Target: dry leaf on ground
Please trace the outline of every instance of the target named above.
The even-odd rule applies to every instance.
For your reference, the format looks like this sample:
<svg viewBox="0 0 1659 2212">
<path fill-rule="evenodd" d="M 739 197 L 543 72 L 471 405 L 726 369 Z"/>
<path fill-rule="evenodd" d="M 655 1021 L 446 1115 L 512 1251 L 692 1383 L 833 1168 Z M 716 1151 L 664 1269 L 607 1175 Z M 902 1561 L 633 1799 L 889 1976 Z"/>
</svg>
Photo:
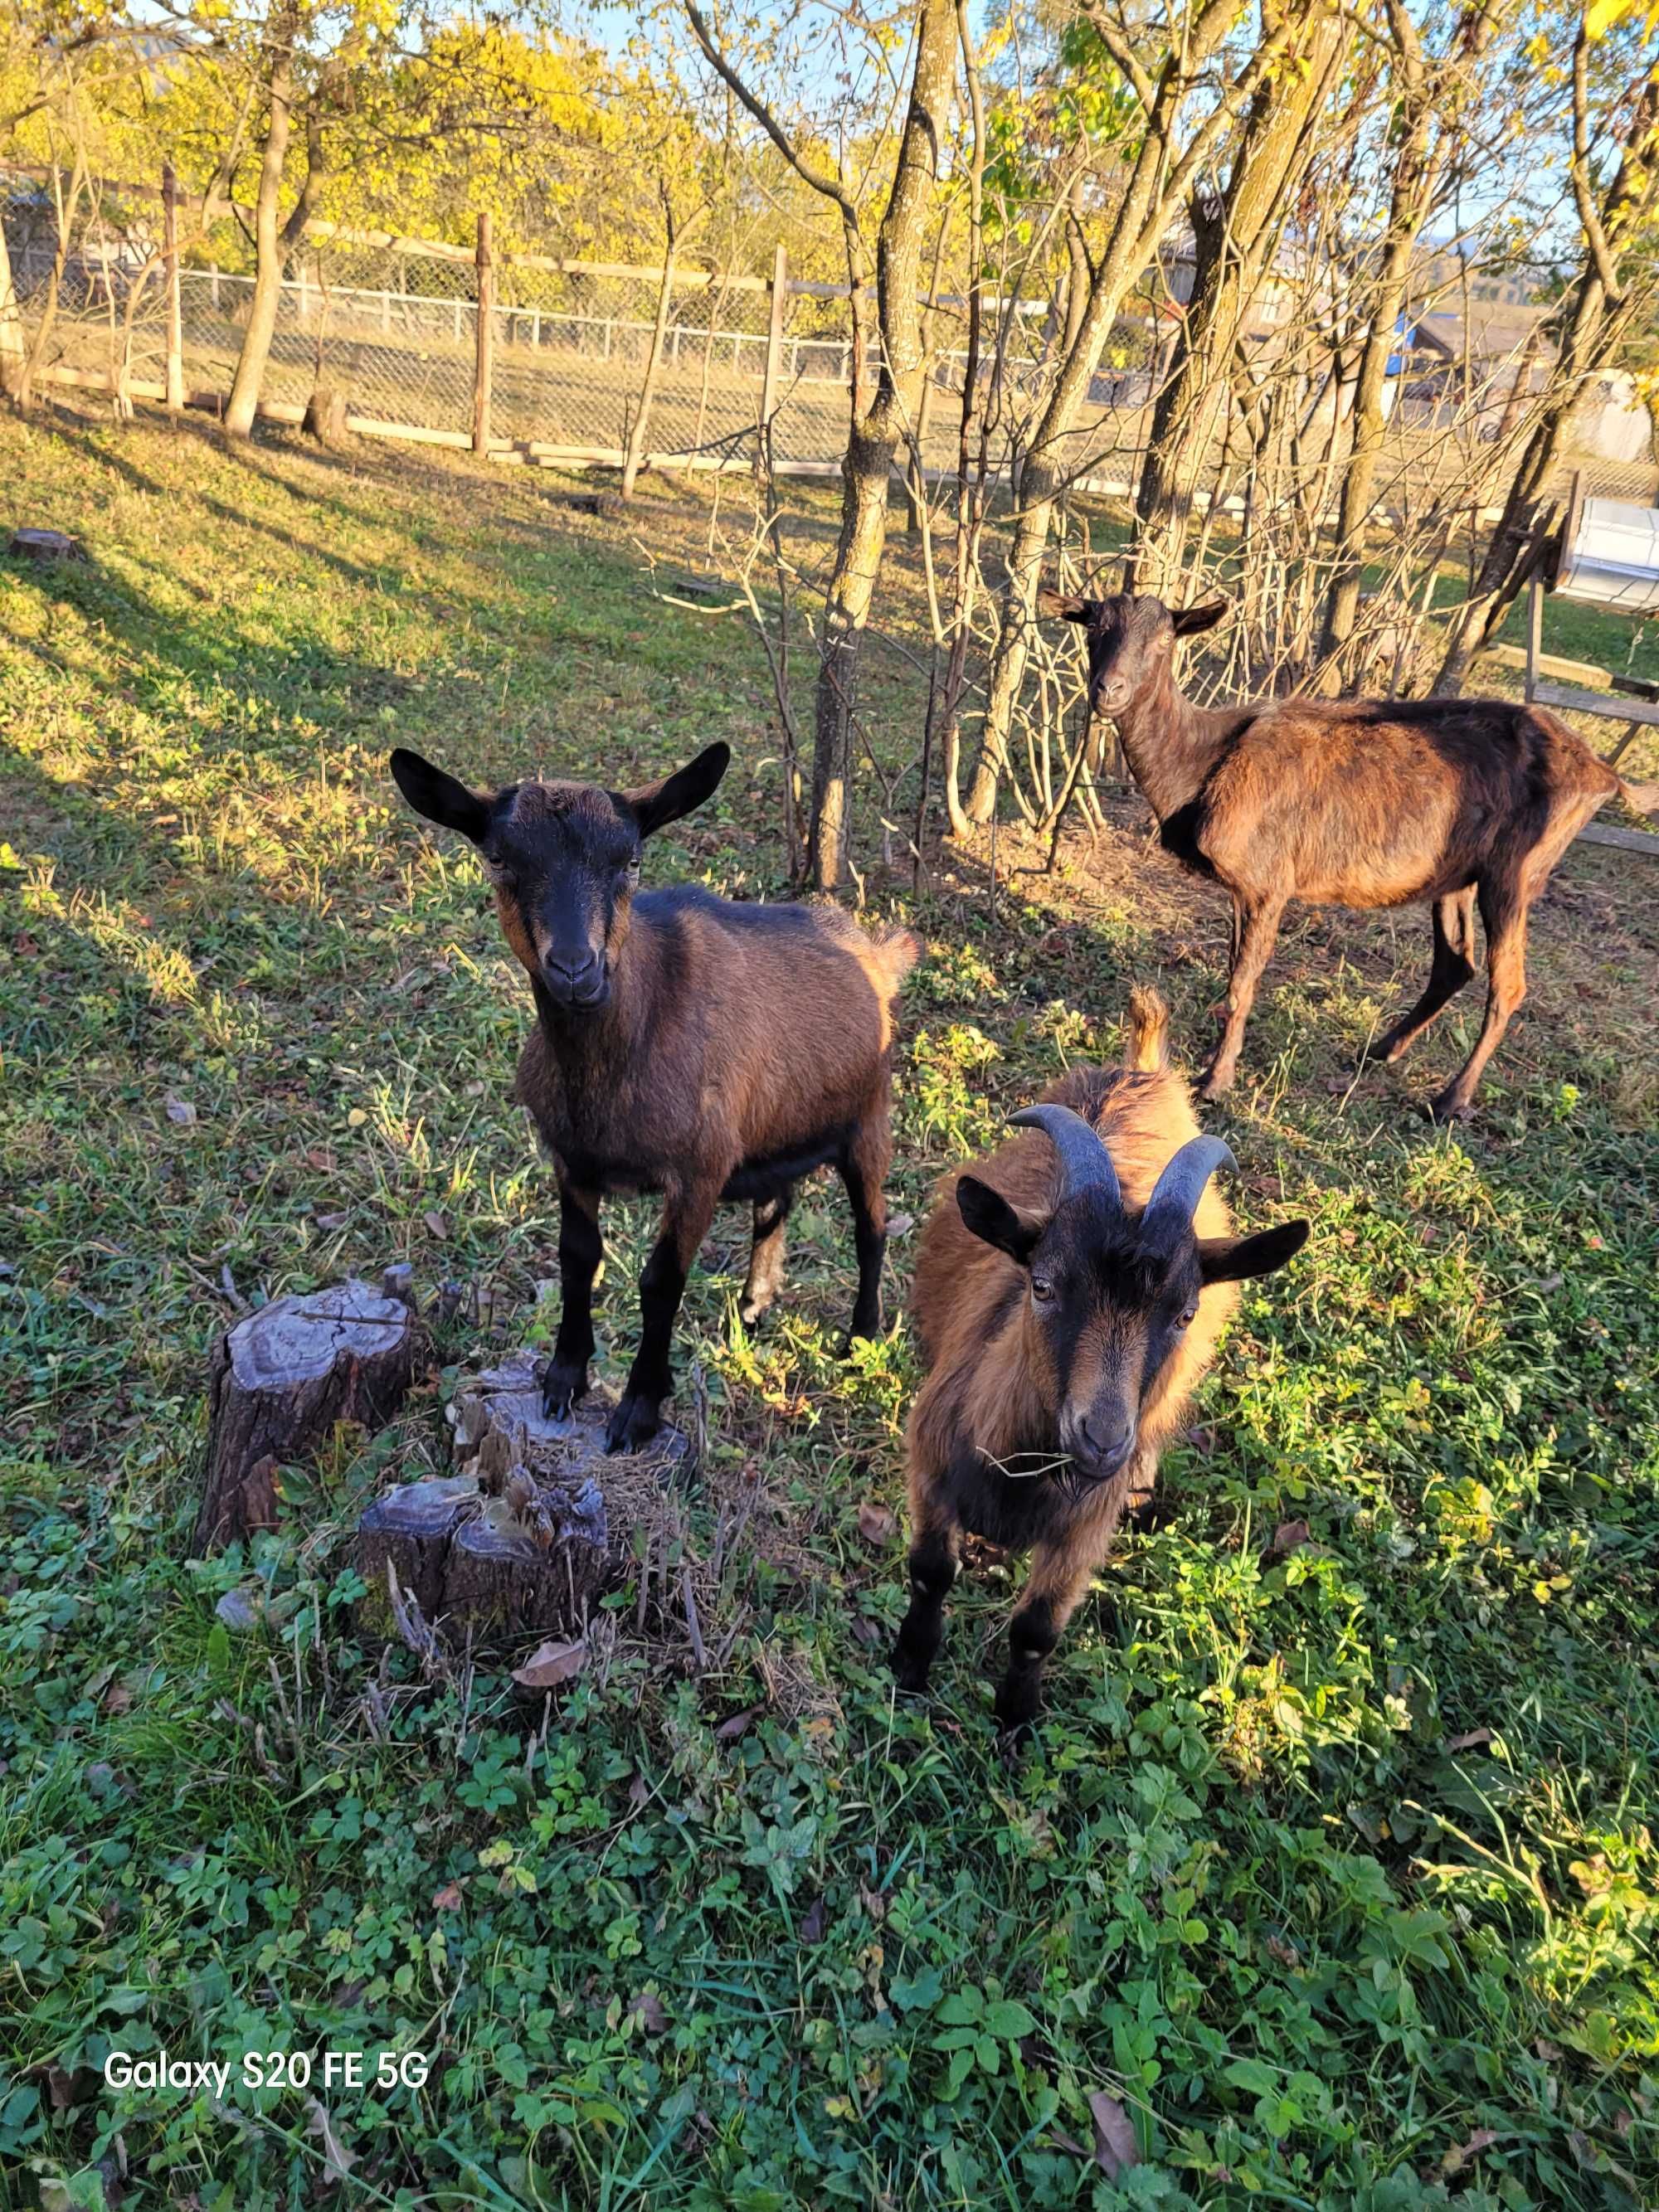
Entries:
<svg viewBox="0 0 1659 2212">
<path fill-rule="evenodd" d="M 1096 2161 L 1111 2179 L 1140 2162 L 1140 2154 L 1133 2124 L 1122 2103 L 1103 2089 L 1091 2094 L 1088 2101 L 1094 2125 Z"/>
<path fill-rule="evenodd" d="M 573 1680 L 585 1668 L 590 1653 L 585 1641 L 568 1642 L 549 1640 L 538 1646 L 524 1665 L 513 1670 L 512 1680 L 521 1686 L 532 1689 L 547 1689 Z"/>
</svg>

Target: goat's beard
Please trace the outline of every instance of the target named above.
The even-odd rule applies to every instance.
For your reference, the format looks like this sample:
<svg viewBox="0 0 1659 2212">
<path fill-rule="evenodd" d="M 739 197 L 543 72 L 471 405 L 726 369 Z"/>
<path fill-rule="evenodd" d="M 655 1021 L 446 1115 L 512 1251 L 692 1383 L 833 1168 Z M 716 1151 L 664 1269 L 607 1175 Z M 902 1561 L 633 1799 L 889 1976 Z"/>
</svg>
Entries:
<svg viewBox="0 0 1659 2212">
<path fill-rule="evenodd" d="M 1067 1455 L 1050 1472 L 1048 1479 L 1057 1492 L 1068 1504 L 1076 1506 L 1100 1486 L 1100 1479 L 1087 1474 L 1073 1457 Z"/>
</svg>

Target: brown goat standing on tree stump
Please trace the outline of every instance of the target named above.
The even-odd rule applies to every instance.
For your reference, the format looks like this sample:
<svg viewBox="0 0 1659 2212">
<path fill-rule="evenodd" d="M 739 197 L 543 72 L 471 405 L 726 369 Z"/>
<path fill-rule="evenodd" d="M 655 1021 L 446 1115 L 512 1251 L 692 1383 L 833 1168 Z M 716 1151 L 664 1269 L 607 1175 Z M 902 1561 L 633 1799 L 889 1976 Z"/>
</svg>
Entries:
<svg viewBox="0 0 1659 2212">
<path fill-rule="evenodd" d="M 868 1338 L 880 1330 L 894 999 L 921 946 L 907 930 L 865 933 L 836 907 L 732 902 L 691 885 L 636 894 L 643 840 L 709 799 L 729 765 L 730 748 L 720 743 L 662 781 L 623 793 L 567 781 L 525 781 L 484 798 L 405 749 L 392 752 L 391 768 L 402 794 L 420 815 L 467 836 L 484 858 L 506 939 L 530 976 L 538 1020 L 521 1053 L 515 1088 L 556 1164 L 561 1197 L 562 1320 L 543 1384 L 548 1415 L 562 1419 L 586 1391 L 592 1349 L 592 1288 L 602 1256 L 599 1205 L 608 1192 L 660 1193 L 663 1218 L 640 1285 L 642 1328 L 639 1351 L 606 1434 L 609 1450 L 635 1451 L 654 1435 L 671 1383 L 670 1346 L 686 1278 L 722 1199 L 752 1202 L 754 1244 L 740 1311 L 746 1324 L 760 1318 L 782 1284 L 786 1224 L 797 1181 L 824 1164 L 837 1168 L 852 1205 L 860 1281 L 849 1333 Z"/>
<path fill-rule="evenodd" d="M 1430 903 L 1434 957 L 1424 994 L 1367 1056 L 1395 1062 L 1474 974 L 1474 910 L 1478 902 L 1486 933 L 1489 986 L 1486 1019 L 1471 1057 L 1428 1109 L 1439 1121 L 1468 1115 L 1481 1074 L 1524 995 L 1527 915 L 1562 854 L 1596 811 L 1620 790 L 1641 812 L 1659 810 L 1659 788 L 1624 781 L 1559 719 L 1540 708 L 1497 700 L 1334 701 L 1298 697 L 1203 709 L 1184 697 L 1172 675 L 1175 641 L 1210 628 L 1227 612 L 1222 600 L 1177 613 L 1150 596 L 1074 599 L 1044 590 L 1043 611 L 1085 626 L 1090 710 L 1115 720 L 1132 773 L 1158 819 L 1163 845 L 1191 871 L 1218 882 L 1232 897 L 1233 929 L 1224 1030 L 1199 1095 L 1212 1099 L 1231 1085 L 1249 1014 L 1289 900 L 1363 909 Z"/>
<path fill-rule="evenodd" d="M 1135 992 L 1122 1069 L 1074 1068 L 1013 1120 L 1035 1130 L 945 1179 L 919 1244 L 914 1301 L 929 1370 L 908 1423 L 911 1601 L 893 1656 L 900 1688 L 923 1691 L 942 1636 L 943 1606 L 957 1572 L 963 1532 L 1033 1555 L 1030 1574 L 1010 1627 L 1008 1665 L 995 1704 L 1004 1732 L 1022 1732 L 1038 1712 L 1042 1666 L 1109 1545 L 1127 1503 L 1152 1494 L 1159 1460 L 1237 1304 L 1236 1283 L 1282 1267 L 1308 1237 L 1303 1219 L 1238 1238 L 1211 1176 L 1233 1158 L 1224 1142 L 1200 1133 L 1186 1082 L 1167 1066 L 1167 1007 L 1156 992 Z"/>
</svg>

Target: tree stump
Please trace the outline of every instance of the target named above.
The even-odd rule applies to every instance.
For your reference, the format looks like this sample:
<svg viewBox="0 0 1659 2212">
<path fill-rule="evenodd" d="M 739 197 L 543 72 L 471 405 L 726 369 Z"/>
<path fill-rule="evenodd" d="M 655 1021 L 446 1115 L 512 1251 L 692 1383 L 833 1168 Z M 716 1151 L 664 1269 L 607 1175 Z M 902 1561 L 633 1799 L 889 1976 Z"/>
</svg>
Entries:
<svg viewBox="0 0 1659 2212">
<path fill-rule="evenodd" d="M 347 444 L 349 434 L 347 421 L 348 402 L 345 392 L 334 386 L 319 385 L 313 388 L 307 400 L 302 424 L 304 431 L 326 448 L 337 449 Z"/>
<path fill-rule="evenodd" d="M 81 541 L 68 533 L 45 528 L 24 527 L 15 531 L 10 538 L 8 550 L 15 556 L 28 558 L 42 562 L 65 559 L 85 562 L 88 557 Z"/>
<path fill-rule="evenodd" d="M 239 1322 L 214 1346 L 210 1376 L 210 1427 L 204 1495 L 193 1545 L 198 1554 L 277 1525 L 280 1513 L 275 1478 L 279 1464 L 302 1457 L 344 1419 L 377 1429 L 394 1414 L 428 1356 L 427 1334 L 405 1304 L 355 1279 L 317 1292 L 276 1300 Z"/>
<path fill-rule="evenodd" d="M 526 1348 L 461 1385 L 449 1409 L 457 1474 L 398 1486 L 374 1501 L 358 1525 L 358 1565 L 369 1588 L 362 1607 L 366 1629 L 410 1636 L 408 1600 L 419 1607 L 415 1641 L 440 1622 L 453 1635 L 581 1634 L 594 1601 L 623 1578 L 630 1565 L 634 1531 L 693 1462 L 690 1441 L 678 1430 L 665 1426 L 641 1453 L 612 1457 L 605 1452 L 605 1432 L 612 1404 L 603 1392 L 591 1395 L 564 1423 L 550 1420 L 543 1411 L 537 1354 Z M 393 1601 L 389 1567 L 402 1602 Z"/>
</svg>

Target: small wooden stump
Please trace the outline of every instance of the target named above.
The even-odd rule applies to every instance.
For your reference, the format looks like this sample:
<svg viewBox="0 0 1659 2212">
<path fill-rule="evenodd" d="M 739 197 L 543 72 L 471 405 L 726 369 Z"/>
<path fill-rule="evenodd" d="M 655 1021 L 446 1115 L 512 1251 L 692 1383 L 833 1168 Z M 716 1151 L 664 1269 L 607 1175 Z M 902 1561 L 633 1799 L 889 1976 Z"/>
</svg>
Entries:
<svg viewBox="0 0 1659 2212">
<path fill-rule="evenodd" d="M 349 434 L 347 420 L 348 403 L 346 394 L 336 386 L 320 385 L 313 388 L 307 402 L 302 427 L 304 431 L 326 448 L 337 449 L 348 443 Z"/>
<path fill-rule="evenodd" d="M 42 562 L 65 560 L 85 562 L 88 557 L 82 542 L 71 535 L 52 529 L 25 527 L 14 532 L 9 542 L 9 551 L 14 556 Z"/>
<path fill-rule="evenodd" d="M 693 1460 L 690 1439 L 666 1426 L 642 1453 L 611 1457 L 605 1451 L 605 1431 L 613 1405 L 603 1393 L 591 1395 L 562 1424 L 542 1412 L 538 1355 L 526 1348 L 463 1384 L 449 1410 L 457 1474 L 399 1486 L 374 1501 L 358 1526 L 358 1565 L 370 1590 L 362 1602 L 366 1626 L 406 1632 L 391 1598 L 390 1567 L 404 1606 L 413 1596 L 422 1623 L 474 1635 L 581 1634 L 596 1598 L 622 1580 L 629 1565 L 635 1527 Z"/>
<path fill-rule="evenodd" d="M 193 1545 L 198 1554 L 277 1525 L 280 1514 L 275 1480 L 278 1465 L 303 1456 L 344 1419 L 378 1429 L 396 1412 L 428 1353 L 426 1333 L 405 1303 L 353 1280 L 317 1292 L 276 1300 L 238 1322 L 214 1346 L 210 1377 L 210 1431 L 203 1501 Z"/>
</svg>

